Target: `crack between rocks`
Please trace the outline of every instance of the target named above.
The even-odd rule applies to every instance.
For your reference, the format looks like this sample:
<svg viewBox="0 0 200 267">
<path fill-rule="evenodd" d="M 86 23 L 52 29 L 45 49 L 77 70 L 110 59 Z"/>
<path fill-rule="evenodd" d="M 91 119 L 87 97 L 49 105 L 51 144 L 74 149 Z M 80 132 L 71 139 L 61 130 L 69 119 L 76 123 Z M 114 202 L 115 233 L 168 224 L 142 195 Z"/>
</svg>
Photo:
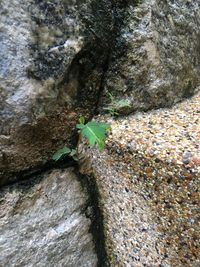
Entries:
<svg viewBox="0 0 200 267">
<path fill-rule="evenodd" d="M 103 69 L 103 73 L 102 74 L 100 83 L 98 93 L 97 100 L 95 106 L 95 108 L 93 116 L 97 115 L 99 113 L 98 110 L 100 103 L 101 97 L 104 91 L 105 79 L 107 74 L 108 68 L 109 70 L 109 65 L 111 57 L 111 53 L 112 49 L 109 49 L 106 59 Z"/>
<path fill-rule="evenodd" d="M 113 29 L 112 31 L 111 42 L 107 42 L 109 43 L 107 44 L 108 50 L 104 65 L 98 92 L 97 100 L 95 106 L 94 115 L 93 113 L 92 117 L 98 114 L 99 112 L 99 108 L 102 94 L 103 94 L 105 88 L 105 84 L 106 76 L 108 72 L 110 64 L 112 57 L 112 51 L 114 50 L 118 35 L 120 33 L 122 25 L 119 25 L 119 19 L 120 15 L 117 13 L 120 13 L 120 5 L 124 5 L 124 8 L 123 15 L 126 11 L 126 7 L 128 4 L 128 2 L 122 3 L 124 2 L 118 4 L 115 0 L 110 0 L 110 4 L 111 2 L 113 12 L 112 17 L 112 25 Z M 136 5 L 137 5 L 135 2 L 133 3 Z"/>
<path fill-rule="evenodd" d="M 82 188 L 86 191 L 89 198 L 84 212 L 86 216 L 90 218 L 91 222 L 91 224 L 90 231 L 93 237 L 93 241 L 95 246 L 95 250 L 98 260 L 98 262 L 97 267 L 108 267 L 110 266 L 106 249 L 105 241 L 104 228 L 104 221 L 103 214 L 100 207 L 100 198 L 98 188 L 94 177 L 86 175 L 81 174 L 77 168 L 75 172 L 81 184 Z M 92 212 L 88 212 L 88 207 L 92 207 Z"/>
<path fill-rule="evenodd" d="M 7 183 L 0 186 L 0 190 L 3 188 L 7 187 L 12 186 L 19 183 L 19 182 L 32 180 L 35 176 L 38 176 L 45 172 L 49 172 L 53 170 L 54 169 L 66 169 L 70 167 L 76 167 L 77 169 L 77 162 L 75 161 L 70 157 L 63 157 L 62 159 L 56 162 L 54 161 L 50 161 L 42 165 L 19 172 L 10 174 L 9 177 L 12 177 L 12 181 L 8 181 Z"/>
</svg>

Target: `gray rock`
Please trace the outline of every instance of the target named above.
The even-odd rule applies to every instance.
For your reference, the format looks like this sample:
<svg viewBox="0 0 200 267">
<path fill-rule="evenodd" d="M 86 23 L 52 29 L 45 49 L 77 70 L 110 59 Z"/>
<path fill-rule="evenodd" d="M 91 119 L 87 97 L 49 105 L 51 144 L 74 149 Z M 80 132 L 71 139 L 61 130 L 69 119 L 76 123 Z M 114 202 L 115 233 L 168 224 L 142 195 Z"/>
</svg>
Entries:
<svg viewBox="0 0 200 267">
<path fill-rule="evenodd" d="M 84 115 L 88 118 L 92 116 L 98 105 L 103 106 L 110 101 L 104 93 L 110 91 L 116 100 L 127 99 L 130 104 L 128 108 L 122 109 L 122 113 L 134 111 L 140 109 L 146 110 L 163 106 L 169 106 L 185 97 L 192 95 L 200 83 L 199 62 L 199 32 L 200 18 L 198 1 L 189 1 L 181 0 L 164 2 L 156 0 L 129 1 L 85 0 L 60 1 L 16 0 L 0 0 L 0 103 L 1 107 L 0 116 L 0 184 L 6 183 L 14 177 L 13 173 L 35 168 L 42 165 L 50 159 L 53 153 L 65 143 L 72 147 L 75 143 L 75 125 L 80 114 Z"/>
<path fill-rule="evenodd" d="M 86 267 L 93 267 L 97 266 L 97 258 L 94 249 L 93 239 L 89 232 L 91 221 L 85 216 L 84 211 L 87 206 L 87 197 L 82 190 L 77 178 L 72 169 L 66 170 L 54 170 L 39 177 L 2 190 L 0 192 L 0 266 L 30 266 L 39 266 Z"/>
<path fill-rule="evenodd" d="M 199 66 L 200 62 L 199 45 L 200 11 L 199 1 L 172 0 L 168 1 L 150 0 L 143 0 L 139 1 L 124 1 L 124 4 L 119 5 L 118 12 L 122 18 L 119 27 L 115 45 L 112 50 L 109 67 L 105 80 L 105 89 L 113 94 L 116 99 L 125 99 L 129 100 L 130 104 L 129 112 L 137 110 L 146 110 L 154 108 L 170 106 L 184 98 L 192 95 L 200 84 L 200 75 Z M 103 103 L 110 101 L 105 93 L 102 100 Z"/>
<path fill-rule="evenodd" d="M 107 39 L 112 37 L 109 33 L 113 18 L 109 1 L 67 1 L 63 0 L 55 1 L 10 0 L 12 1 L 1 0 L 0 5 L 0 104 L 0 185 L 7 181 L 8 177 L 13 177 L 12 173 L 41 165 L 51 158 L 52 154 L 65 143 L 72 145 L 72 138 L 79 114 L 83 114 L 88 118 L 95 110 L 105 62 L 108 54 Z"/>
</svg>

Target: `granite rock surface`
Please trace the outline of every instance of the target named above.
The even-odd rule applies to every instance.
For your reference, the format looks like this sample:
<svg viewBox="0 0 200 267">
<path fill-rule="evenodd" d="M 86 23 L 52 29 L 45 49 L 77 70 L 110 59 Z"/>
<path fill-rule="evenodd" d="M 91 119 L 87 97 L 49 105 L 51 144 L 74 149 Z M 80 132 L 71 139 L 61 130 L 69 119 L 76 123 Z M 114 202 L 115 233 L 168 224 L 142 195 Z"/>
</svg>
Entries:
<svg viewBox="0 0 200 267">
<path fill-rule="evenodd" d="M 153 0 L 144 0 L 140 1 L 124 1 L 119 10 L 122 14 L 123 19 L 119 26 L 119 30 L 116 41 L 111 53 L 108 71 L 106 72 L 104 85 L 104 94 L 102 98 L 102 102 L 109 102 L 109 98 L 105 92 L 110 92 L 118 99 L 125 99 L 130 102 L 130 106 L 126 113 L 137 110 L 147 110 L 162 107 L 166 107 L 171 106 L 182 99 L 192 95 L 200 82 L 200 74 L 199 70 L 200 58 L 199 54 L 200 44 L 200 12 L 200 5 L 199 1 L 171 0 L 167 1 Z"/>
<path fill-rule="evenodd" d="M 13 173 L 35 168 L 42 165 L 50 159 L 53 153 L 65 143 L 69 146 L 73 146 L 76 142 L 75 125 L 80 114 L 84 115 L 88 118 L 92 116 L 98 107 L 104 107 L 110 100 L 106 94 L 109 90 L 116 99 L 128 99 L 129 107 L 122 112 L 130 112 L 140 109 L 146 110 L 171 105 L 185 97 L 192 95 L 199 83 L 199 1 L 188 1 L 182 0 L 162 2 L 157 0 L 129 1 L 112 1 L 82 0 L 64 1 L 13 0 L 9 1 L 3 0 L 0 3 L 0 99 L 0 184 L 4 184 L 12 180 Z"/>
<path fill-rule="evenodd" d="M 73 147 L 76 143 L 75 125 L 80 114 L 90 119 L 100 106 L 100 109 L 110 102 L 106 94 L 109 90 L 115 100 L 127 99 L 130 106 L 121 112 L 132 112 L 136 110 L 146 110 L 171 105 L 199 90 L 199 50 L 200 46 L 199 31 L 200 18 L 198 1 L 172 0 L 168 1 L 148 0 L 135 1 L 57 0 L 0 0 L 0 178 L 0 186 L 10 184 L 0 189 L 0 266 L 74 266 L 88 267 L 98 266 L 92 237 L 89 231 L 92 224 L 85 214 L 88 205 L 86 193 L 82 191 L 73 170 L 54 170 L 15 184 L 16 176 L 19 180 L 28 169 L 32 173 L 51 159 L 53 153 L 64 144 Z M 87 156 L 82 161 L 81 171 L 89 176 L 97 187 L 104 220 L 104 232 L 106 239 L 106 248 L 110 266 L 199 266 L 199 191 L 199 95 L 171 109 L 142 113 L 116 120 L 110 120 L 113 130 L 109 137 L 106 151 L 87 150 Z M 108 116 L 101 116 L 101 120 L 109 120 Z"/>
<path fill-rule="evenodd" d="M 55 169 L 45 173 L 9 187 L 5 187 L 0 190 L 0 266 L 27 266 L 41 266 L 56 267 L 54 266 L 81 267 L 93 267 L 97 266 L 97 257 L 95 252 L 93 238 L 89 232 L 91 225 L 90 219 L 86 217 L 85 212 L 87 208 L 88 197 L 82 189 L 73 169 L 64 170 Z"/>
<path fill-rule="evenodd" d="M 113 18 L 109 1 L 69 1 L 61 0 L 57 1 L 17 0 L 1 0 L 0 5 L 0 105 L 0 184 L 11 181 L 14 173 L 42 165 L 51 158 L 52 154 L 65 143 L 69 146 L 75 144 L 75 125 L 80 114 L 91 116 L 95 110 L 105 64 L 107 60 L 108 49 L 107 45 L 108 39 L 112 36 L 109 31 Z"/>
<path fill-rule="evenodd" d="M 119 119 L 113 119 L 103 116 L 97 117 L 96 120 L 111 122 L 112 130 L 107 139 L 107 149 L 102 152 L 96 149 L 89 149 L 81 145 L 79 149 L 86 156 L 82 161 L 80 171 L 96 182 L 100 197 L 100 204 L 104 218 L 104 227 L 106 247 L 110 266 L 114 267 L 137 266 L 163 266 L 167 267 L 174 266 L 197 267 L 200 263 L 200 222 L 199 217 L 200 197 L 200 92 L 191 99 L 177 105 L 170 109 L 161 109 L 145 113 L 139 113 Z"/>
</svg>

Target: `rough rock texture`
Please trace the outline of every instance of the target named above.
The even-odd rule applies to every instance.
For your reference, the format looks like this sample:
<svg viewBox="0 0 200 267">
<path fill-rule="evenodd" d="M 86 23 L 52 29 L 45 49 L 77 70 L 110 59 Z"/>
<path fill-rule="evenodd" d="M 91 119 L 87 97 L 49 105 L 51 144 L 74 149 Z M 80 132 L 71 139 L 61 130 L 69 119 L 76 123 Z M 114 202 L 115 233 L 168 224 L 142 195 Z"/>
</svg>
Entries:
<svg viewBox="0 0 200 267">
<path fill-rule="evenodd" d="M 200 220 L 199 216 L 200 198 L 199 190 L 200 186 L 200 92 L 194 97 L 170 109 L 160 109 L 146 113 L 141 113 L 115 120 L 108 117 L 100 117 L 96 119 L 110 121 L 112 127 L 112 131 L 107 140 L 107 150 L 100 152 L 95 149 L 87 149 L 82 146 L 78 149 L 86 156 L 82 161 L 81 172 L 89 175 L 90 179 L 95 179 L 100 196 L 101 209 L 103 210 L 107 253 L 111 266 L 139 266 L 163 266 L 168 267 L 175 266 L 196 267 L 200 265 Z"/>
<path fill-rule="evenodd" d="M 145 110 L 162 106 L 168 106 L 194 93 L 199 83 L 200 39 L 199 29 L 200 24 L 199 1 L 119 0 L 0 0 L 0 186 L 21 177 L 21 171 L 28 170 L 33 171 L 48 161 L 56 150 L 65 143 L 72 147 L 76 142 L 75 125 L 80 114 L 91 117 L 98 107 L 110 102 L 104 92 L 110 91 L 116 99 L 128 98 L 130 105 L 129 112 L 141 109 Z M 159 110 L 155 112 L 128 117 L 121 120 L 112 120 L 113 134 L 109 139 L 107 152 L 101 153 L 91 150 L 82 165 L 82 172 L 92 175 L 99 191 L 104 220 L 107 251 L 111 266 L 199 266 L 199 235 L 198 220 L 199 196 L 198 192 L 199 174 L 199 95 L 193 100 L 180 105 L 171 110 Z M 0 266 L 64 266 L 83 267 L 96 266 L 97 262 L 92 237 L 89 233 L 90 221 L 85 215 L 87 198 L 83 192 L 72 170 L 67 171 L 55 170 L 31 179 L 0 190 Z"/>
<path fill-rule="evenodd" d="M 54 170 L 48 173 L 35 177 L 31 180 L 25 181 L 8 188 L 1 189 L 0 194 L 0 266 L 27 266 L 41 266 L 56 267 L 54 266 L 79 267 L 93 267 L 97 266 L 97 258 L 94 249 L 94 245 L 92 236 L 89 232 L 91 221 L 85 215 L 88 200 L 85 194 L 82 190 L 76 176 L 72 168 L 67 170 Z"/>
<path fill-rule="evenodd" d="M 140 1 L 124 1 L 119 10 L 123 15 L 123 23 L 118 25 L 119 31 L 110 58 L 109 67 L 105 79 L 105 90 L 110 92 L 119 99 L 123 98 L 130 100 L 130 107 L 128 111 L 141 110 L 146 110 L 154 108 L 170 106 L 185 97 L 192 95 L 195 89 L 200 83 L 200 56 L 199 52 L 200 46 L 200 4 L 198 0 L 191 1 L 181 0 L 171 0 L 167 1 L 153 0 L 142 0 Z M 108 98 L 104 94 L 103 101 L 107 100 L 109 102 Z"/>
<path fill-rule="evenodd" d="M 21 0 L 0 0 L 0 105 L 0 184 L 8 182 L 8 178 L 14 177 L 13 173 L 41 165 L 51 158 L 52 153 L 65 143 L 70 147 L 75 142 L 74 127 L 80 113 L 87 117 L 91 116 L 99 104 L 104 105 L 108 100 L 102 94 L 104 88 L 118 98 L 128 98 L 131 104 L 128 111 L 139 109 L 146 109 L 169 105 L 192 93 L 199 82 L 199 20 L 199 1 L 187 1 L 183 0 L 171 1 L 146 0 L 140 1 L 74 0 L 70 1 L 62 0 L 55 1 Z M 100 94 L 104 97 L 99 102 Z"/>
<path fill-rule="evenodd" d="M 53 152 L 65 142 L 70 145 L 73 140 L 75 124 L 80 113 L 89 116 L 94 112 L 98 98 L 98 94 L 107 59 L 108 49 L 107 42 L 111 36 L 109 29 L 112 25 L 112 13 L 109 1 L 69 1 L 61 0 L 57 1 L 19 0 L 0 0 L 0 107 L 0 185 L 4 182 L 1 177 L 13 177 L 12 173 L 42 164 L 51 157 Z"/>
</svg>

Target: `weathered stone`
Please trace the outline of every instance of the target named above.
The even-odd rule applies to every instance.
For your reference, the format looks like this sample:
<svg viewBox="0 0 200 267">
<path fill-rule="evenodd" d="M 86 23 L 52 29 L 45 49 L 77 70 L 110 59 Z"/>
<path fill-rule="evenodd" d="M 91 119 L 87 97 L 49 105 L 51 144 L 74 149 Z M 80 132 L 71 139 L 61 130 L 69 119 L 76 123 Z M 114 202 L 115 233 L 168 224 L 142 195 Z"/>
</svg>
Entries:
<svg viewBox="0 0 200 267">
<path fill-rule="evenodd" d="M 111 124 L 112 130 L 106 140 L 106 150 L 100 151 L 96 148 L 89 148 L 81 143 L 79 151 L 82 155 L 80 171 L 95 180 L 99 194 L 100 202 L 104 220 L 105 245 L 111 267 L 140 266 L 180 266 L 195 267 L 200 266 L 200 248 L 199 244 L 200 236 L 199 218 L 200 196 L 200 115 L 200 92 L 194 97 L 176 105 L 172 108 L 159 109 L 147 112 L 139 112 L 133 115 L 114 119 L 107 116 L 98 116 L 98 120 L 107 121 Z M 187 157 L 187 161 L 183 160 Z"/>
<path fill-rule="evenodd" d="M 99 103 L 99 98 L 105 87 L 105 92 L 109 91 L 118 99 L 124 98 L 129 100 L 130 108 L 121 111 L 128 112 L 140 109 L 145 110 L 162 106 L 168 106 L 193 93 L 199 84 L 199 20 L 199 3 L 195 1 L 189 1 L 182 0 L 163 2 L 157 0 L 129 1 L 112 1 L 82 0 L 64 1 L 13 0 L 9 1 L 4 0 L 0 1 L 0 41 L 1 45 L 0 56 L 0 103 L 1 107 L 0 116 L 1 125 L 0 132 L 0 184 L 6 183 L 8 177 L 14 177 L 12 173 L 41 165 L 51 158 L 54 151 L 65 143 L 70 147 L 74 142 L 74 127 L 80 113 L 88 117 L 92 115 L 99 104 L 104 106 L 109 100 L 103 95 Z"/>
<path fill-rule="evenodd" d="M 84 211 L 86 210 L 88 198 L 82 190 L 77 178 L 72 169 L 66 170 L 54 170 L 50 172 L 12 186 L 12 187 L 1 189 L 0 194 L 0 266 L 39 266 L 53 266 L 93 267 L 97 266 L 97 259 L 94 248 L 92 236 L 89 232 L 91 221 L 85 215 Z"/>
<path fill-rule="evenodd" d="M 111 92 L 116 99 L 127 99 L 130 103 L 130 107 L 127 112 L 138 110 L 146 110 L 161 107 L 170 106 L 184 98 L 192 95 L 196 89 L 200 84 L 200 70 L 199 72 L 200 56 L 199 52 L 200 46 L 200 11 L 199 1 L 172 0 L 168 1 L 150 0 L 143 0 L 139 1 L 124 1 L 123 5 L 119 6 L 118 13 L 122 18 L 119 27 L 115 45 L 112 50 L 108 71 L 105 78 L 105 92 Z M 108 97 L 104 94 L 102 102 L 109 101 Z"/>
<path fill-rule="evenodd" d="M 120 0 L 116 1 L 110 0 L 47 0 L 0 0 L 0 162 L 0 185 L 14 181 L 16 172 L 20 178 L 20 171 L 36 168 L 49 160 L 54 152 L 65 143 L 69 146 L 75 145 L 75 136 L 74 131 L 78 116 L 82 114 L 88 118 L 95 112 L 97 106 L 109 101 L 103 92 L 111 92 L 116 99 L 129 99 L 130 107 L 122 111 L 131 112 L 139 109 L 146 110 L 163 106 L 168 106 L 194 93 L 199 85 L 200 18 L 198 1 Z M 87 150 L 88 159 L 82 159 L 83 163 L 81 170 L 95 180 L 103 213 L 107 250 L 111 266 L 153 265 L 178 266 L 198 266 L 198 209 L 199 155 L 186 150 L 182 157 L 176 150 L 169 159 L 167 148 L 174 148 L 174 141 L 179 149 L 191 146 L 191 139 L 197 137 L 197 127 L 191 127 L 190 122 L 181 129 L 178 140 L 165 139 L 165 133 L 160 135 L 164 123 L 166 131 L 178 123 L 183 126 L 181 121 L 166 112 L 159 133 L 153 126 L 152 117 L 156 120 L 155 125 L 159 127 L 159 120 L 163 116 L 137 117 L 133 129 L 122 123 L 131 123 L 133 118 L 122 121 L 111 121 L 121 125 L 121 135 L 110 138 L 109 151 L 102 152 Z M 90 221 L 85 215 L 87 198 L 82 191 L 73 172 L 55 170 L 36 178 L 0 190 L 0 266 L 96 266 L 97 262 L 92 237 L 89 233 Z M 162 146 L 166 141 L 170 144 L 160 157 L 154 146 Z M 138 130 L 138 124 L 149 125 L 148 130 Z M 168 114 L 174 124 L 170 128 L 167 122 Z M 135 140 L 126 139 L 126 132 L 130 133 L 130 137 Z M 187 141 L 179 146 L 182 136 Z M 200 148 L 195 142 L 194 153 Z M 178 137 L 173 131 L 170 137 Z M 127 152 L 127 143 L 131 150 Z M 196 109 L 195 116 L 199 116 Z"/>
<path fill-rule="evenodd" d="M 109 32 L 112 27 L 112 16 L 109 1 L 69 1 L 61 0 L 57 1 L 17 0 L 6 1 L 2 0 L 0 4 L 0 101 L 1 108 L 0 115 L 0 184 L 5 183 L 8 176 L 13 177 L 12 172 L 17 172 L 40 165 L 47 161 L 57 149 L 65 143 L 72 145 L 72 135 L 74 138 L 74 130 L 79 114 L 90 116 L 96 108 L 104 67 L 107 61 L 108 50 L 107 41 L 112 36 Z"/>
</svg>

